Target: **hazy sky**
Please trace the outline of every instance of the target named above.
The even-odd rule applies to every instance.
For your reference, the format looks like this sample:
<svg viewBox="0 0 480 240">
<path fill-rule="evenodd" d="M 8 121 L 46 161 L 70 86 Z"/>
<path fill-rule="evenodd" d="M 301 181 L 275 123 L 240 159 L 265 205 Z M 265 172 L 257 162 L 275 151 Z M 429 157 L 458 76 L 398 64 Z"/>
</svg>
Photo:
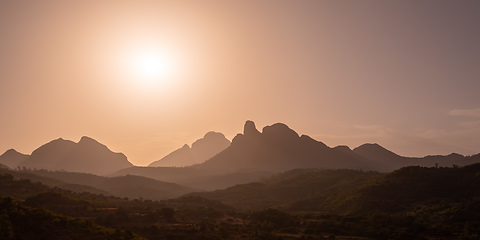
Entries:
<svg viewBox="0 0 480 240">
<path fill-rule="evenodd" d="M 146 165 L 187 143 L 191 143 L 209 131 L 222 132 L 230 139 L 243 130 L 245 120 L 253 120 L 259 129 L 277 122 L 283 122 L 299 133 L 308 135 L 331 146 L 347 145 L 353 148 L 365 142 L 376 142 L 400 155 L 415 156 L 452 153 L 471 154 L 480 152 L 480 1 L 405 0 L 399 1 L 255 1 L 89 1 L 33 0 L 0 1 L 0 154 L 11 148 L 27 154 L 46 142 L 60 137 L 77 141 L 84 135 L 92 137 L 105 144 L 113 151 L 125 153 L 133 164 Z M 150 67 L 160 63 L 161 72 Z"/>
</svg>

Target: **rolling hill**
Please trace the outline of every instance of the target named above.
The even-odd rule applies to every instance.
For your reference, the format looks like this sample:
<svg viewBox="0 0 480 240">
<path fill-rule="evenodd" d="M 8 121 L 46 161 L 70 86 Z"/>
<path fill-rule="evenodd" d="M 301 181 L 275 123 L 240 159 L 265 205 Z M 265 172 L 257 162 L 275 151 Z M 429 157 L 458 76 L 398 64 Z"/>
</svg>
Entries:
<svg viewBox="0 0 480 240">
<path fill-rule="evenodd" d="M 104 191 L 115 196 L 136 199 L 143 198 L 141 199 L 162 200 L 177 197 L 190 192 L 197 191 L 199 190 L 177 184 L 160 181 L 140 176 L 129 175 L 117 177 L 105 177 L 91 174 L 59 171 L 35 170 L 37 171 L 27 171 L 30 173 L 45 177 L 59 180 L 67 183 L 88 186 Z"/>
<path fill-rule="evenodd" d="M 313 197 L 326 196 L 330 194 L 347 190 L 360 186 L 382 175 L 381 173 L 375 172 L 365 172 L 354 170 L 332 170 L 310 169 L 295 169 L 274 176 L 266 180 L 245 184 L 241 184 L 221 190 L 206 192 L 199 192 L 187 194 L 190 196 L 198 196 L 212 200 L 216 200 L 241 210 L 260 210 L 270 208 L 277 208 L 302 199 Z"/>
<path fill-rule="evenodd" d="M 439 204 L 453 205 L 466 203 L 474 201 L 480 197 L 480 164 L 474 164 L 463 167 L 453 167 L 449 168 L 437 167 L 423 167 L 415 166 L 405 167 L 377 178 L 373 181 L 365 184 L 362 186 L 322 197 L 314 197 L 299 201 L 290 205 L 289 210 L 300 211 L 319 211 L 328 214 L 341 214 L 356 215 L 371 214 L 377 212 L 385 212 L 390 214 L 405 211 L 412 211 L 417 207 L 422 207 Z"/>
</svg>

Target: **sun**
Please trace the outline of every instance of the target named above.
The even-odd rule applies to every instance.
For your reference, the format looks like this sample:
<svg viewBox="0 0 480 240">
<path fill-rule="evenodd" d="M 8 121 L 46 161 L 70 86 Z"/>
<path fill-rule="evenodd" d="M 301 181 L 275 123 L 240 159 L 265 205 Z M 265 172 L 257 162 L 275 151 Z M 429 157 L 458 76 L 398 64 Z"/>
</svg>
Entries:
<svg viewBox="0 0 480 240">
<path fill-rule="evenodd" d="M 165 83 L 171 81 L 177 73 L 178 69 L 178 65 L 174 55 L 169 50 L 160 50 L 151 46 L 150 48 L 140 48 L 127 54 L 126 58 L 127 60 L 124 66 L 128 70 L 130 79 L 131 79 L 137 84 L 150 86 Z"/>
<path fill-rule="evenodd" d="M 141 77 L 148 78 L 154 78 L 163 77 L 167 76 L 172 69 L 171 63 L 168 57 L 154 52 L 142 52 L 133 58 L 133 63 L 132 70 Z"/>
</svg>

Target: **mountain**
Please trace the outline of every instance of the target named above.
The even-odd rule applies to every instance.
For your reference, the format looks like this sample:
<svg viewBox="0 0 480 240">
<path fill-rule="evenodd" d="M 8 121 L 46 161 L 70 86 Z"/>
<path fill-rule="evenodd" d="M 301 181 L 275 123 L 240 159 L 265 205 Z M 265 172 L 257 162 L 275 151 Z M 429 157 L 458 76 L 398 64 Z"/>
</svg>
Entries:
<svg viewBox="0 0 480 240">
<path fill-rule="evenodd" d="M 447 167 L 454 165 L 461 166 L 467 165 L 469 162 L 463 162 L 464 156 L 454 153 L 445 156 L 441 155 L 432 155 L 419 158 L 413 157 L 406 157 L 398 155 L 392 152 L 377 144 L 372 144 L 364 144 L 354 149 L 353 152 L 375 162 L 378 167 L 378 170 L 388 172 L 398 169 L 402 167 L 416 165 L 428 167 L 438 166 Z"/>
<path fill-rule="evenodd" d="M 58 169 L 56 166 L 60 163 L 67 154 L 76 144 L 75 142 L 69 140 L 65 140 L 60 138 L 43 145 L 32 152 L 29 158 L 26 159 L 21 165 L 24 167 L 38 169 Z"/>
<path fill-rule="evenodd" d="M 242 169 L 252 169 L 274 171 L 284 171 L 297 168 L 314 168 L 337 169 L 342 168 L 371 170 L 376 167 L 371 165 L 371 161 L 355 153 L 349 149 L 341 148 L 331 148 L 321 142 L 315 140 L 305 135 L 300 136 L 286 125 L 282 123 L 277 123 L 263 128 L 262 132 L 258 132 L 253 121 L 247 121 L 244 126 L 244 133 L 236 136 L 229 147 L 197 167 L 214 170 L 221 172 L 230 172 Z"/>
<path fill-rule="evenodd" d="M 203 138 L 199 139 L 193 143 L 191 149 L 186 143 L 182 148 L 178 149 L 161 159 L 150 164 L 149 167 L 177 167 L 190 166 L 196 164 L 202 163 L 214 156 L 225 149 L 230 145 L 230 141 L 221 133 L 215 132 L 208 132 Z"/>
<path fill-rule="evenodd" d="M 257 181 L 263 178 L 267 178 L 277 173 L 299 168 L 372 170 L 376 171 L 389 172 L 404 166 L 414 165 L 431 166 L 462 166 L 480 161 L 480 157 L 475 155 L 467 158 L 457 154 L 451 154 L 447 156 L 429 156 L 422 158 L 409 158 L 400 156 L 376 144 L 365 144 L 353 150 L 346 146 L 329 147 L 323 143 L 305 135 L 300 135 L 283 123 L 277 123 L 263 128 L 261 132 L 257 130 L 254 122 L 246 121 L 242 134 L 237 134 L 228 147 L 203 163 L 187 167 L 133 167 L 120 170 L 109 176 L 137 175 L 164 181 L 173 182 L 192 187 L 208 190 L 222 189 L 232 186 Z M 189 156 L 191 149 L 187 145 L 171 154 L 172 158 L 176 155 Z"/>
<path fill-rule="evenodd" d="M 59 163 L 57 167 L 66 171 L 84 172 L 96 174 L 101 174 L 99 175 L 110 173 L 125 168 L 133 166 L 127 159 L 125 155 L 121 153 L 115 153 L 111 151 L 104 145 L 89 137 L 82 137 L 80 141 L 72 148 L 64 158 L 64 160 Z"/>
<path fill-rule="evenodd" d="M 34 169 L 61 170 L 76 172 L 83 172 L 103 175 L 117 171 L 124 168 L 132 167 L 133 165 L 129 162 L 124 154 L 120 153 L 115 153 L 111 151 L 104 145 L 89 137 L 82 137 L 78 143 L 60 138 L 52 141 L 38 148 L 20 164 L 23 167 Z"/>
<path fill-rule="evenodd" d="M 21 165 L 21 163 L 25 161 L 29 156 L 21 153 L 13 149 L 10 149 L 0 156 L 0 163 L 9 167 L 10 168 L 14 169 Z"/>
</svg>

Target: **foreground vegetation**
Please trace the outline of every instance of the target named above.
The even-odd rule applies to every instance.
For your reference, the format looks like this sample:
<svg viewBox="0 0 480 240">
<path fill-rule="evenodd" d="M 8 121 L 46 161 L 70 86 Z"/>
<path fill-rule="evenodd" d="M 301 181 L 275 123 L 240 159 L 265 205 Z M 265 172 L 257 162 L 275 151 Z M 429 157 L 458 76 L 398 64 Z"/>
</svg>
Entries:
<svg viewBox="0 0 480 240">
<path fill-rule="evenodd" d="M 480 164 L 458 168 L 439 168 L 407 167 L 388 174 L 347 170 L 295 170 L 284 173 L 259 183 L 247 184 L 213 192 L 199 193 L 168 200 L 156 201 L 145 199 L 129 199 L 49 187 L 40 183 L 17 178 L 8 174 L 0 175 L 0 239 L 206 239 L 480 239 Z"/>
</svg>

